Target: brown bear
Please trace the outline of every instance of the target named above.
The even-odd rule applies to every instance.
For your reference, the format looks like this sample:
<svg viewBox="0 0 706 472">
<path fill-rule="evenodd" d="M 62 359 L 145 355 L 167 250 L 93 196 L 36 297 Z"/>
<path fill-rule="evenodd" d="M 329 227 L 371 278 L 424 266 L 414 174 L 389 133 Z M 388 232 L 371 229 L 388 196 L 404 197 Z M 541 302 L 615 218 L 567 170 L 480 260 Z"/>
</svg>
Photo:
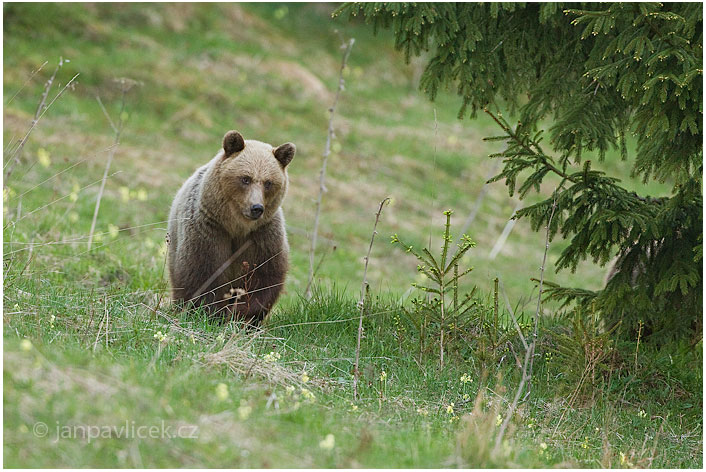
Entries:
<svg viewBox="0 0 706 472">
<path fill-rule="evenodd" d="M 178 303 L 204 307 L 212 314 L 257 324 L 266 316 L 282 291 L 288 266 L 289 249 L 281 205 L 288 187 L 287 167 L 293 158 L 296 150 L 294 143 L 286 143 L 276 148 L 268 144 L 254 140 L 246 140 L 236 131 L 229 131 L 224 137 L 222 150 L 207 164 L 198 169 L 183 185 L 173 201 L 168 222 L 168 267 L 173 299 Z"/>
</svg>

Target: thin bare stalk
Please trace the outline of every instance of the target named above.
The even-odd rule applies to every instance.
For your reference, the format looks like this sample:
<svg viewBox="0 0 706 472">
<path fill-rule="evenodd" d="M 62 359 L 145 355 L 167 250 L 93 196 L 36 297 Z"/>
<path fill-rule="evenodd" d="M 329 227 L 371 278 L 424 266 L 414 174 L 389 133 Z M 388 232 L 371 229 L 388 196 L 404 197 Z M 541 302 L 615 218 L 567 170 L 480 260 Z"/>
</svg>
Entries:
<svg viewBox="0 0 706 472">
<path fill-rule="evenodd" d="M 522 202 L 518 201 L 513 210 L 511 217 L 506 224 L 500 236 L 493 247 L 489 255 L 489 259 L 494 260 L 502 249 L 517 220 L 513 218 L 515 214 L 520 208 L 522 206 Z"/>
<path fill-rule="evenodd" d="M 102 102 L 102 101 L 98 95 L 96 95 L 96 99 L 103 113 L 110 125 L 114 132 L 114 133 L 118 133 L 118 129 L 110 117 L 105 107 Z"/>
<path fill-rule="evenodd" d="M 109 154 L 97 198 L 89 234 L 87 251 L 91 250 L 94 233 L 98 214 L 108 175 L 112 161 L 119 144 L 124 125 L 123 115 L 125 107 L 125 100 L 126 94 L 136 83 L 128 79 L 120 79 L 121 91 L 121 105 L 117 128 L 113 123 L 113 121 L 108 118 L 111 125 L 115 132 L 114 142 Z M 99 103 L 102 105 L 99 99 Z"/>
<path fill-rule="evenodd" d="M 491 170 L 488 174 L 481 190 L 477 197 L 473 207 L 466 219 L 461 230 L 458 235 L 458 239 L 467 232 L 477 215 L 487 194 L 490 185 L 487 181 L 491 179 L 497 172 L 500 166 L 501 161 L 496 159 Z M 458 250 L 458 246 L 454 251 L 451 256 L 453 258 Z"/>
<path fill-rule="evenodd" d="M 36 208 L 29 212 L 25 214 L 15 221 L 19 221 L 28 217 L 35 213 L 56 203 L 69 197 L 72 193 L 68 193 L 48 203 Z M 97 180 L 93 182 L 81 188 L 77 191 L 80 192 L 91 186 L 95 185 L 101 181 Z M 8 222 L 3 228 L 7 228 L 12 222 Z M 110 177 L 119 173 L 120 172 L 116 172 L 112 174 L 111 173 Z"/>
<path fill-rule="evenodd" d="M 556 199 L 558 191 L 554 191 L 551 213 L 546 227 L 545 244 L 545 249 L 542 264 L 540 271 L 540 279 L 537 305 L 534 320 L 534 324 L 532 337 L 531 352 L 529 367 L 529 377 L 531 377 L 533 369 L 534 355 L 538 332 L 538 321 L 540 313 L 542 297 L 544 272 L 546 264 L 547 255 L 549 247 L 549 233 L 552 221 L 557 205 Z M 531 389 L 531 384 L 527 392 L 529 393 Z"/>
<path fill-rule="evenodd" d="M 441 310 L 440 329 L 440 369 L 444 370 L 443 369 L 444 365 L 444 339 L 445 329 L 444 325 L 445 321 L 445 299 L 444 294 L 446 289 L 443 278 L 441 278 L 440 291 Z"/>
<path fill-rule="evenodd" d="M 7 102 L 6 105 L 9 105 L 16 97 L 26 86 L 34 77 L 34 76 L 42 70 L 48 63 L 48 61 L 46 61 L 41 65 L 36 70 L 31 73 L 29 77 L 24 83 Z"/>
<path fill-rule="evenodd" d="M 361 287 L 361 297 L 358 305 L 360 312 L 355 358 L 354 369 L 354 379 L 353 383 L 354 395 L 354 400 L 358 400 L 359 358 L 360 360 L 360 347 L 363 328 L 362 324 L 363 320 L 366 297 L 367 277 L 367 272 L 370 254 L 373 246 L 375 236 L 377 233 L 377 226 L 384 204 L 390 201 L 390 197 L 387 197 L 381 201 L 377 212 L 370 243 L 365 259 L 364 272 Z"/>
<path fill-rule="evenodd" d="M 341 47 L 345 47 L 340 68 L 338 85 L 333 104 L 328 110 L 329 116 L 327 135 L 322 164 L 319 175 L 319 191 L 316 204 L 315 216 L 311 239 L 311 244 L 309 254 L 309 269 L 308 280 L 305 292 L 305 296 L 308 300 L 311 296 L 311 289 L 315 273 L 314 262 L 315 251 L 317 242 L 319 223 L 323 193 L 326 192 L 325 179 L 328 158 L 330 154 L 331 143 L 334 136 L 333 120 L 340 95 L 344 88 L 345 81 L 343 75 L 355 39 L 351 38 L 348 42 Z"/>
<path fill-rule="evenodd" d="M 101 331 L 104 325 L 105 318 L 108 314 L 107 303 L 107 295 L 104 295 L 104 315 L 101 320 L 93 347 L 93 352 L 95 353 L 100 337 Z"/>
<path fill-rule="evenodd" d="M 218 278 L 235 260 L 239 256 L 252 244 L 252 241 L 248 240 L 238 248 L 228 259 L 200 286 L 190 300 L 194 300 L 200 296 L 209 286 L 212 282 Z M 219 285 L 216 289 L 221 287 Z"/>
<path fill-rule="evenodd" d="M 434 119 L 434 141 L 433 158 L 432 162 L 433 166 L 432 170 L 433 182 L 431 193 L 432 204 L 431 207 L 432 209 L 436 208 L 437 187 L 436 186 L 437 181 L 436 176 L 437 153 L 438 141 L 438 121 L 436 108 L 433 109 Z M 428 247 L 431 248 L 432 244 L 432 235 L 434 222 L 433 221 L 433 212 L 430 216 L 429 225 L 429 230 Z M 430 295 L 427 294 L 427 301 Z"/>
<path fill-rule="evenodd" d="M 497 276 L 494 280 L 494 308 L 493 315 L 494 313 L 493 332 L 493 348 L 495 349 L 497 342 L 497 332 L 498 322 L 499 306 L 498 299 L 499 293 L 498 286 L 499 280 Z"/>
<path fill-rule="evenodd" d="M 551 224 L 556 208 L 556 196 L 557 192 L 555 190 L 551 213 L 546 228 L 545 245 L 542 263 L 540 270 L 540 277 L 539 288 L 532 340 L 525 352 L 521 379 L 512 402 L 501 425 L 495 440 L 494 451 L 498 451 L 502 443 L 503 438 L 509 422 L 514 414 L 525 386 L 531 379 L 533 358 L 536 345 L 538 326 L 538 319 L 540 313 L 543 289 L 543 279 L 549 245 L 549 237 Z"/>
<path fill-rule="evenodd" d="M 637 372 L 638 364 L 638 355 L 642 329 L 643 327 L 642 320 L 639 320 L 638 330 L 638 334 L 636 347 L 634 359 L 634 371 Z"/>
<path fill-rule="evenodd" d="M 76 74 L 57 94 L 47 106 L 46 101 L 59 69 L 63 66 L 64 59 L 60 57 L 60 61 L 50 79 L 46 82 L 45 87 L 30 127 L 27 132 L 20 141 L 10 157 L 7 161 L 6 165 L 8 168 L 5 174 L 4 185 L 6 186 L 9 179 L 15 167 L 20 161 L 20 157 L 23 149 L 32 132 L 46 112 L 52 105 L 65 91 L 72 84 L 79 74 Z"/>
<path fill-rule="evenodd" d="M 458 316 L 459 314 L 458 309 L 458 286 L 459 282 L 458 281 L 459 277 L 458 268 L 458 263 L 454 264 L 453 289 L 453 307 L 454 315 L 453 330 L 457 330 Z"/>
<path fill-rule="evenodd" d="M 495 278 L 500 284 L 500 286 L 507 309 L 512 319 L 517 332 L 518 332 L 521 341 L 526 351 L 529 347 L 526 341 L 513 310 L 509 301 L 509 299 L 504 289 L 504 286 L 500 280 L 499 282 L 499 278 Z"/>
</svg>

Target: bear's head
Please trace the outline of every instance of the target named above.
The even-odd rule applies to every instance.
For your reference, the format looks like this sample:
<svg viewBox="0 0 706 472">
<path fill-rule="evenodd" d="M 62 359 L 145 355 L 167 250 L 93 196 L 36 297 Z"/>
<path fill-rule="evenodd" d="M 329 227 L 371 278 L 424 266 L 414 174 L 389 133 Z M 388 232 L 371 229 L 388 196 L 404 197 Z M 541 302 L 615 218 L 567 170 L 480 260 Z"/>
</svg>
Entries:
<svg viewBox="0 0 706 472">
<path fill-rule="evenodd" d="M 228 206 L 228 213 L 237 220 L 238 226 L 253 228 L 270 219 L 277 212 L 286 194 L 288 183 L 287 167 L 293 158 L 296 150 L 295 145 L 291 143 L 286 143 L 274 148 L 270 145 L 256 140 L 244 140 L 241 134 L 236 131 L 229 131 L 223 138 L 223 151 L 218 163 L 218 172 L 219 186 Z"/>
</svg>

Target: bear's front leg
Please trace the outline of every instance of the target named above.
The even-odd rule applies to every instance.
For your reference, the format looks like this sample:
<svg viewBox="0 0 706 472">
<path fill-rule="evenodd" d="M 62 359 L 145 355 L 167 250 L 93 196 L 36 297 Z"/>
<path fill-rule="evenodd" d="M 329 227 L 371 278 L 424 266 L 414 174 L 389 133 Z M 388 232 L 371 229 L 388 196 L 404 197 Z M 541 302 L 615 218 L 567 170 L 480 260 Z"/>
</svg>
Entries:
<svg viewBox="0 0 706 472">
<path fill-rule="evenodd" d="M 243 291 L 236 302 L 235 306 L 237 318 L 257 326 L 269 312 L 281 293 L 285 280 L 287 265 L 287 257 L 285 253 L 281 253 L 252 268 L 244 278 Z"/>
<path fill-rule="evenodd" d="M 238 254 L 231 255 L 230 246 L 218 238 L 211 236 L 208 240 L 205 238 L 192 240 L 182 248 L 181 252 L 170 267 L 173 290 L 173 298 L 183 305 L 202 308 L 211 314 L 222 314 L 233 303 L 226 296 L 230 287 L 225 271 L 228 265 Z"/>
</svg>

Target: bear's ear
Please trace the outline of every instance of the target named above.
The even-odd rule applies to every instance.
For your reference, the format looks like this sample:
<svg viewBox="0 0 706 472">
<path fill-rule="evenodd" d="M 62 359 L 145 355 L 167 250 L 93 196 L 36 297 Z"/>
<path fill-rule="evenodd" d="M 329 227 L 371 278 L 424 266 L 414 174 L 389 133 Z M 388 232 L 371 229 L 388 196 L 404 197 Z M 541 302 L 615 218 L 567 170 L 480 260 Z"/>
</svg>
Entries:
<svg viewBox="0 0 706 472">
<path fill-rule="evenodd" d="M 283 169 L 290 163 L 294 156 L 296 151 L 296 148 L 294 144 L 290 142 L 283 144 L 273 150 L 274 155 L 281 165 Z"/>
<path fill-rule="evenodd" d="M 241 134 L 235 130 L 231 130 L 225 134 L 223 141 L 223 148 L 225 152 L 224 156 L 227 157 L 235 153 L 239 152 L 243 150 L 245 146 L 244 140 Z"/>
</svg>

